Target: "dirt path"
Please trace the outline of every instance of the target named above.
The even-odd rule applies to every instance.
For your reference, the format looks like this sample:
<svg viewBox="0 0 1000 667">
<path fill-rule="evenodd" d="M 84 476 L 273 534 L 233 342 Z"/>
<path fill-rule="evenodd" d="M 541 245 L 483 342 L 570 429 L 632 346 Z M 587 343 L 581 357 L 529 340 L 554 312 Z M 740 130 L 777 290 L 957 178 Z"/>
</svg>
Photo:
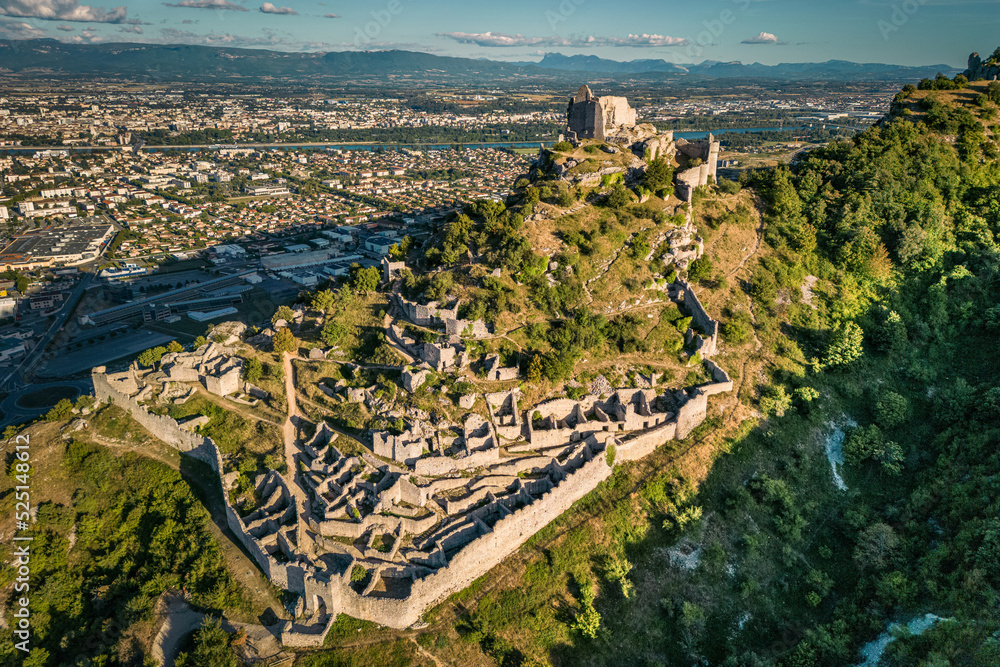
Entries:
<svg viewBox="0 0 1000 667">
<path fill-rule="evenodd" d="M 163 622 L 153 642 L 151 653 L 155 663 L 163 667 L 172 667 L 178 651 L 186 636 L 201 626 L 208 615 L 191 608 L 178 591 L 164 593 L 157 605 L 157 616 L 163 618 Z M 235 634 L 241 630 L 245 632 L 242 646 L 253 656 L 266 661 L 287 662 L 295 656 L 284 650 L 280 643 L 279 626 L 266 627 L 262 625 L 234 622 L 222 617 L 221 627 L 227 632 Z"/>
<path fill-rule="evenodd" d="M 161 612 L 164 618 L 161 626 L 152 644 L 151 653 L 155 664 L 165 667 L 173 667 L 179 647 L 184 638 L 203 624 L 205 615 L 190 608 L 178 594 L 167 599 Z"/>
<path fill-rule="evenodd" d="M 255 420 L 281 428 L 281 424 L 254 413 L 243 406 L 232 401 L 221 402 L 217 396 L 210 394 L 207 390 L 200 386 L 196 386 L 196 390 L 199 396 L 204 398 L 228 411 L 233 412 L 248 419 Z"/>
<path fill-rule="evenodd" d="M 297 518 L 297 543 L 300 547 L 305 545 L 305 538 L 304 529 L 305 517 L 309 516 L 309 507 L 307 494 L 297 482 L 298 470 L 295 456 L 299 453 L 296 422 L 301 418 L 297 403 L 293 359 L 291 353 L 283 352 L 283 365 L 288 413 L 282 429 L 286 467 L 286 472 L 282 476 L 289 490 L 296 500 Z"/>
<path fill-rule="evenodd" d="M 444 663 L 439 660 L 432 654 L 420 645 L 412 635 L 408 636 L 408 638 L 414 645 L 418 653 L 423 656 L 430 660 L 439 667 L 444 667 Z"/>
<path fill-rule="evenodd" d="M 747 262 L 755 256 L 759 252 L 763 242 L 765 225 L 763 215 L 763 203 L 755 194 L 754 200 L 759 218 L 759 223 L 757 229 L 755 246 L 741 261 L 738 265 L 727 274 L 727 277 L 732 277 L 738 272 L 746 266 Z"/>
</svg>

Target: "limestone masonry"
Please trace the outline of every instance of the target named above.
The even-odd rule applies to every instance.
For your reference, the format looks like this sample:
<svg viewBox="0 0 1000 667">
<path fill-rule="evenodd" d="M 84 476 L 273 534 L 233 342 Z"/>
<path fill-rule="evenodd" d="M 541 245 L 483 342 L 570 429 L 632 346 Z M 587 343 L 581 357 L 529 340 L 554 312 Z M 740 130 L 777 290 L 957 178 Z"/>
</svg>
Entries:
<svg viewBox="0 0 1000 667">
<path fill-rule="evenodd" d="M 456 428 L 416 421 L 403 433 L 373 432 L 370 452 L 360 456 L 344 454 L 337 446 L 338 435 L 324 422 L 314 425 L 297 416 L 290 422 L 298 435 L 288 442 L 292 474 L 265 473 L 253 481 L 259 503 L 251 512 L 230 504 L 228 490 L 236 479 L 213 441 L 147 409 L 146 402 L 187 399 L 195 382 L 220 395 L 252 398 L 247 386 L 231 386 L 242 361 L 230 349 L 212 342 L 193 352 L 165 355 L 159 371 L 108 373 L 101 366 L 92 371 L 97 400 L 118 405 L 152 433 L 184 453 L 209 463 L 223 485 L 228 525 L 273 584 L 300 595 L 302 616 L 313 624 L 286 627 L 285 640 L 296 645 L 318 645 L 336 614 L 343 613 L 395 628 L 413 626 L 428 607 L 474 582 L 610 475 L 615 465 L 644 457 L 669 440 L 684 438 L 707 417 L 708 397 L 734 388 L 729 376 L 710 359 L 718 345 L 718 323 L 708 315 L 689 286 L 679 281 L 669 292 L 692 317 L 691 331 L 712 381 L 705 385 L 674 390 L 656 386 L 655 375 L 643 387 L 612 389 L 576 400 L 558 399 L 531 406 L 521 405 L 518 389 L 483 394 L 488 418 L 470 412 Z M 517 369 L 504 369 L 493 356 L 486 363 L 492 381 L 516 378 Z M 402 372 L 406 389 L 415 390 L 426 371 L 408 367 Z M 348 400 L 375 401 L 370 390 L 348 389 Z"/>
</svg>

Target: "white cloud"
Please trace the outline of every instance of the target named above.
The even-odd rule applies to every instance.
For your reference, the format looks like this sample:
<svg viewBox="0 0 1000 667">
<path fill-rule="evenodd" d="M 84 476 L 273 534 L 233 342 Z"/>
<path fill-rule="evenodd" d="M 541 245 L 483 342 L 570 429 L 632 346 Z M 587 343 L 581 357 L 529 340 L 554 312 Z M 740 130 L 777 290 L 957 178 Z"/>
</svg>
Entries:
<svg viewBox="0 0 1000 667">
<path fill-rule="evenodd" d="M 491 31 L 483 33 L 472 33 L 460 32 L 438 33 L 438 35 L 465 44 L 472 44 L 484 47 L 514 47 L 535 46 L 596 47 L 609 46 L 632 47 L 666 47 L 683 46 L 688 43 L 687 39 L 655 34 L 630 34 L 624 37 L 579 36 L 565 37 L 556 36 L 540 37 L 529 37 L 519 34 L 509 34 Z"/>
<path fill-rule="evenodd" d="M 119 32 L 128 33 L 139 34 L 143 34 L 143 30 L 141 26 L 137 25 L 132 25 L 128 26 L 123 26 L 119 28 Z"/>
<path fill-rule="evenodd" d="M 95 43 L 103 41 L 103 38 L 93 30 L 88 28 L 82 31 L 80 35 L 74 36 L 68 41 L 72 43 Z"/>
<path fill-rule="evenodd" d="M 335 19 L 341 18 L 341 16 L 337 14 L 332 13 L 324 14 L 324 18 Z"/>
<path fill-rule="evenodd" d="M 163 3 L 167 6 L 171 7 L 228 10 L 247 12 L 247 8 L 228 0 L 181 0 L 177 3 Z"/>
<path fill-rule="evenodd" d="M 0 38 L 16 40 L 29 39 L 36 39 L 43 38 L 47 36 L 44 31 L 24 22 L 8 22 L 4 21 L 0 23 Z"/>
<path fill-rule="evenodd" d="M 70 32 L 75 30 L 76 29 L 72 26 L 64 24 L 62 24 L 57 26 L 58 30 Z"/>
<path fill-rule="evenodd" d="M 261 6 L 259 10 L 262 13 L 288 15 L 298 15 L 298 12 L 289 7 L 278 7 L 270 2 L 264 2 Z"/>
<path fill-rule="evenodd" d="M 756 36 L 743 40 L 742 44 L 777 44 L 779 40 L 776 35 L 762 31 Z"/>
<path fill-rule="evenodd" d="M 76 0 L 0 0 L 0 15 L 36 18 L 46 20 L 111 23 L 126 23 L 127 10 L 124 6 L 106 10 L 102 8 L 86 5 L 82 5 Z"/>
</svg>

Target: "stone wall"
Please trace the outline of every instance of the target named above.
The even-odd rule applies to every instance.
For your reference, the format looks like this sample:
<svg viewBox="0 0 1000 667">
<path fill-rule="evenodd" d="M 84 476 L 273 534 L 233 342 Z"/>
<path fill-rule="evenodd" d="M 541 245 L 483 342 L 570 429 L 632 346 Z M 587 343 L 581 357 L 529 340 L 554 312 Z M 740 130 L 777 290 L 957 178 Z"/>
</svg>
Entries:
<svg viewBox="0 0 1000 667">
<path fill-rule="evenodd" d="M 454 557 L 450 563 L 428 576 L 413 582 L 409 597 L 405 599 L 380 598 L 360 595 L 351 588 L 345 577 L 329 583 L 329 595 L 338 611 L 400 630 L 417 622 L 425 609 L 466 587 L 513 553 L 533 535 L 594 489 L 602 481 L 608 478 L 612 471 L 603 455 L 597 455 L 540 498 L 500 520 L 485 533 L 467 543 Z"/>
<path fill-rule="evenodd" d="M 691 202 L 695 188 L 708 184 L 710 178 L 717 181 L 718 158 L 720 151 L 720 144 L 710 133 L 707 139 L 691 142 L 680 140 L 676 143 L 677 150 L 690 158 L 702 160 L 702 164 L 697 167 L 686 169 L 677 173 L 675 179 L 677 198 L 687 202 Z"/>
<path fill-rule="evenodd" d="M 161 440 L 191 457 L 206 462 L 221 478 L 224 470 L 220 451 L 212 439 L 185 431 L 175 420 L 169 417 L 152 414 L 132 398 L 114 389 L 104 366 L 92 369 L 92 377 L 95 398 L 100 402 L 106 402 L 117 406 L 128 412 L 133 419 Z M 299 564 L 279 562 L 265 550 L 261 543 L 251 535 L 238 513 L 229 501 L 228 495 L 222 487 L 227 524 L 234 537 L 239 541 L 274 585 L 305 595 L 304 581 L 313 568 Z M 294 513 L 294 504 L 289 507 Z M 287 638 L 283 632 L 283 641 Z"/>
<path fill-rule="evenodd" d="M 482 320 L 471 321 L 458 318 L 458 303 L 450 308 L 441 307 L 436 301 L 423 305 L 408 300 L 397 293 L 393 294 L 395 304 L 406 319 L 415 324 L 422 327 L 444 326 L 448 335 L 469 336 L 476 338 L 484 338 L 491 335 L 489 328 Z"/>
<path fill-rule="evenodd" d="M 682 280 L 678 280 L 676 284 L 684 306 L 692 318 L 693 322 L 706 334 L 696 346 L 703 359 L 713 356 L 718 352 L 719 322 L 712 319 L 705 309 L 689 284 Z"/>
</svg>

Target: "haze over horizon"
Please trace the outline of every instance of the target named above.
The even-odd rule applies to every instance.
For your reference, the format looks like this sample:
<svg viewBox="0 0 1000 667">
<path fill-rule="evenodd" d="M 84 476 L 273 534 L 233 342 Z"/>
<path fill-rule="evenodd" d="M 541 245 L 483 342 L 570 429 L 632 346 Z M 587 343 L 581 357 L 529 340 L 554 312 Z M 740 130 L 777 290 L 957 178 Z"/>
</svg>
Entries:
<svg viewBox="0 0 1000 667">
<path fill-rule="evenodd" d="M 970 50 L 992 51 L 1000 28 L 1000 14 L 989 0 L 833 0 L 823 3 L 805 3 L 792 0 L 714 0 L 699 3 L 634 0 L 631 11 L 614 11 L 592 0 L 547 0 L 541 3 L 512 0 L 501 5 L 474 5 L 453 0 L 373 0 L 353 4 L 312 0 L 257 2 L 249 0 L 178 0 L 174 2 L 135 2 L 116 7 L 83 4 L 77 0 L 0 0 L 0 39 L 50 38 L 75 43 L 139 42 L 158 44 L 195 44 L 295 51 L 323 51 L 401 49 L 445 55 L 496 60 L 537 61 L 547 52 L 590 55 L 617 60 L 660 59 L 684 65 L 712 60 L 770 64 L 838 60 L 920 66 L 940 63 L 962 68 Z"/>
</svg>

